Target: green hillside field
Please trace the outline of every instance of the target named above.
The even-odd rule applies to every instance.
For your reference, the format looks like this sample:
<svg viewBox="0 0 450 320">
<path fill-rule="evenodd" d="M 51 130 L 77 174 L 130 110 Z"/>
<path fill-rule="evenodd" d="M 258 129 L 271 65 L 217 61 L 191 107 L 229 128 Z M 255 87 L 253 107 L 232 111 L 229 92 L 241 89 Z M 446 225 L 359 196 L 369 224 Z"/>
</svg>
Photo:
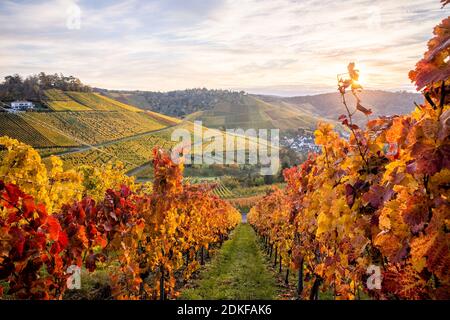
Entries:
<svg viewBox="0 0 450 320">
<path fill-rule="evenodd" d="M 186 119 L 182 120 L 169 116 L 150 111 L 145 111 L 104 96 L 98 93 L 86 92 L 74 92 L 51 89 L 45 91 L 45 96 L 41 103 L 49 109 L 41 108 L 35 111 L 15 113 L 0 112 L 0 137 L 5 135 L 26 143 L 38 149 L 42 157 L 46 158 L 54 154 L 59 155 L 64 161 L 65 166 L 69 168 L 84 164 L 97 165 L 119 161 L 123 163 L 126 170 L 136 172 L 145 169 L 145 165 L 151 161 L 153 147 L 158 146 L 165 149 L 170 149 L 179 142 L 170 140 L 173 130 L 181 128 L 194 133 L 194 124 Z M 255 144 L 265 143 L 252 138 L 247 139 L 245 149 Z M 201 146 L 206 147 L 211 141 L 204 141 Z M 213 129 L 216 134 L 223 134 L 220 130 Z M 256 108 L 254 114 L 250 117 L 256 119 Z M 227 136 L 227 138 L 234 138 L 237 136 Z M 202 131 L 208 129 L 202 126 Z"/>
<path fill-rule="evenodd" d="M 144 171 L 148 175 L 149 166 L 145 166 L 152 160 L 152 151 L 155 146 L 168 150 L 175 146 L 179 142 L 171 140 L 172 132 L 177 129 L 185 129 L 194 135 L 194 127 L 192 122 L 186 121 L 161 130 L 146 133 L 135 136 L 97 145 L 92 148 L 86 148 L 78 150 L 65 152 L 61 153 L 61 157 L 64 161 L 66 167 L 69 168 L 85 164 L 101 165 L 110 162 L 121 161 L 127 171 L 132 171 L 133 175 L 142 176 Z M 256 148 L 255 144 L 262 145 L 267 143 L 260 140 L 255 140 L 252 138 L 246 138 L 245 150 Z M 235 139 L 242 136 L 236 135 L 228 135 L 218 130 L 212 130 L 217 134 L 225 134 L 224 139 L 224 144 L 226 139 Z M 205 141 L 201 143 L 203 149 L 212 142 Z M 195 153 L 196 149 L 192 148 L 190 152 Z M 202 127 L 203 132 L 209 128 Z M 194 144 L 194 139 L 191 143 Z"/>
<path fill-rule="evenodd" d="M 6 112 L 0 113 L 0 133 L 27 143 L 37 148 L 52 147 L 65 147 L 97 144 L 158 130 L 178 124 L 180 120 L 172 117 L 142 110 L 101 95 L 97 93 L 87 92 L 74 92 L 51 89 L 45 91 L 45 95 L 40 102 L 49 109 L 41 108 L 33 112 L 10 113 Z"/>
<path fill-rule="evenodd" d="M 204 111 L 197 112 L 188 116 L 188 120 L 201 120 L 205 126 L 214 128 L 229 129 L 239 128 L 246 129 L 252 128 L 257 129 L 268 129 L 277 128 L 281 130 L 286 130 L 302 128 L 303 129 L 314 130 L 320 118 L 302 110 L 286 105 L 287 106 L 273 105 L 249 95 L 242 95 L 238 104 L 224 100 L 217 103 L 213 109 Z"/>
<path fill-rule="evenodd" d="M 100 93 L 84 92 L 64 91 L 56 89 L 45 90 L 45 98 L 42 100 L 54 111 L 86 111 L 90 110 L 107 111 L 126 111 L 141 112 L 142 110 L 99 94 Z"/>
<path fill-rule="evenodd" d="M 110 160 L 121 160 L 125 161 L 135 158 L 134 162 L 140 164 L 144 159 L 149 160 L 148 156 L 155 145 L 167 146 L 166 136 L 155 138 L 149 134 L 177 125 L 181 120 L 168 116 L 149 111 L 145 111 L 93 92 L 74 92 L 52 89 L 44 91 L 44 95 L 39 104 L 47 107 L 41 107 L 34 111 L 14 113 L 6 112 L 0 112 L 0 136 L 9 136 L 37 148 L 43 157 L 47 157 L 53 154 L 71 154 L 67 157 L 67 166 L 78 164 L 94 164 L 106 162 Z M 105 144 L 111 156 L 102 158 L 95 155 Z"/>
<path fill-rule="evenodd" d="M 137 91 L 128 91 L 96 89 L 100 93 L 125 103 L 147 110 L 151 110 L 159 113 L 191 120 L 203 120 L 203 124 L 209 127 L 222 128 L 278 128 L 282 132 L 291 132 L 299 130 L 303 132 L 310 132 L 315 129 L 318 121 L 325 121 L 334 123 L 339 131 L 343 130 L 337 119 L 345 110 L 338 92 L 311 95 L 288 97 L 269 95 L 259 95 L 227 90 L 211 90 L 198 88 L 165 92 Z M 360 95 L 364 106 L 373 110 L 373 117 L 383 115 L 405 114 L 411 112 L 415 102 L 420 103 L 424 100 L 416 93 L 404 92 L 394 92 L 375 90 L 364 90 Z M 359 125 L 365 125 L 368 117 L 356 113 L 354 119 Z M 353 107 L 356 103 L 350 93 L 348 97 L 348 104 Z"/>
</svg>

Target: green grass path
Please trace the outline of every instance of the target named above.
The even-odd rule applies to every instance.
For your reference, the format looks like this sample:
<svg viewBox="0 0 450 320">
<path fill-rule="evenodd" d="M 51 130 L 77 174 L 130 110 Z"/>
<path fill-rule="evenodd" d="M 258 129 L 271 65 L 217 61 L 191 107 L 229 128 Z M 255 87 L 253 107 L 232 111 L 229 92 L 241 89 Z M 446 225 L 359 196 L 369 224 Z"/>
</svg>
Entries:
<svg viewBox="0 0 450 320">
<path fill-rule="evenodd" d="M 256 235 L 253 229 L 247 224 L 243 223 L 235 229 L 229 240 L 226 241 L 207 267 L 201 271 L 199 279 L 197 281 L 195 288 L 189 288 L 184 290 L 181 295 L 181 299 L 225 299 L 229 300 L 236 299 L 275 299 L 277 294 L 277 286 L 276 281 L 273 275 L 268 269 L 264 257 L 258 244 Z"/>
</svg>

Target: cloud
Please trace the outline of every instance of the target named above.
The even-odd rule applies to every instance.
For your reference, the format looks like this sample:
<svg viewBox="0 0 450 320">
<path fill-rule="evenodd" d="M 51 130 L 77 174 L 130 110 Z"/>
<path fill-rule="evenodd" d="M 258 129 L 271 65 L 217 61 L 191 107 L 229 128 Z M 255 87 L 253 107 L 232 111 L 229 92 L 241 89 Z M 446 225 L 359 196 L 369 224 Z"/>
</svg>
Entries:
<svg viewBox="0 0 450 320">
<path fill-rule="evenodd" d="M 447 14 L 435 0 L 387 1 L 358 0 L 343 2 L 330 1 L 256 0 L 170 0 L 148 1 L 129 0 L 123 1 L 54 0 L 44 1 L 7 1 L 0 2 L 0 47 L 0 77 L 12 73 L 62 72 L 80 77 L 83 81 L 96 86 L 118 89 L 167 90 L 199 87 L 244 89 L 249 87 L 254 92 L 272 92 L 281 88 L 298 89 L 299 93 L 335 90 L 336 74 L 345 71 L 349 60 L 358 63 L 368 87 L 389 89 L 412 89 L 407 74 L 424 52 L 433 27 Z M 81 29 L 67 28 L 68 8 L 75 5 L 81 9 Z"/>
</svg>

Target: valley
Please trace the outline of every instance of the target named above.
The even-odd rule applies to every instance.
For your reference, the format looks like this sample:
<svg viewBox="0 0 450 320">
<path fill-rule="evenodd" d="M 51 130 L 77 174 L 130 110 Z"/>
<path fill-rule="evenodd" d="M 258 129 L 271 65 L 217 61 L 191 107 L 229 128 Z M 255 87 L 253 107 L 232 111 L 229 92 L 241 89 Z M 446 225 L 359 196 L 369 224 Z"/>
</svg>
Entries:
<svg viewBox="0 0 450 320">
<path fill-rule="evenodd" d="M 99 89 L 94 90 L 125 103 L 133 105 L 145 110 L 150 110 L 175 117 L 202 120 L 205 126 L 217 128 L 278 128 L 282 131 L 298 130 L 314 130 L 318 121 L 325 121 L 339 124 L 336 117 L 344 112 L 340 97 L 338 92 L 311 95 L 286 97 L 245 93 L 226 90 L 193 89 L 164 92 L 113 90 Z M 373 112 L 372 118 L 381 115 L 407 114 L 413 110 L 415 103 L 419 104 L 423 102 L 423 98 L 419 93 L 405 92 L 393 92 L 378 90 L 363 90 L 360 96 L 362 100 Z M 361 115 L 355 114 L 355 121 L 363 125 L 367 119 Z M 355 102 L 353 97 L 349 94 L 348 101 L 351 106 Z"/>
<path fill-rule="evenodd" d="M 319 122 L 333 122 L 342 135 L 348 135 L 334 117 L 341 107 L 335 93 L 300 97 L 284 97 L 256 95 L 225 90 L 190 89 L 170 92 L 122 91 L 89 88 L 73 77 L 54 76 L 42 74 L 25 79 L 22 86 L 6 83 L 7 89 L 0 90 L 3 108 L 0 114 L 0 134 L 15 138 L 36 148 L 48 166 L 51 154 L 60 156 L 66 169 L 87 165 L 103 166 L 120 162 L 126 172 L 142 181 L 152 180 L 152 171 L 149 164 L 152 157 L 152 149 L 156 146 L 169 150 L 178 144 L 170 138 L 175 130 L 183 128 L 194 135 L 194 121 L 201 121 L 205 129 L 213 129 L 218 134 L 228 129 L 280 129 L 280 156 L 283 167 L 289 167 L 306 159 L 308 153 L 319 151 L 314 142 L 314 130 Z M 205 177 L 216 177 L 219 184 L 217 195 L 224 198 L 238 198 L 220 187 L 222 177 L 244 176 L 251 180 L 257 179 L 257 169 L 247 166 L 187 165 L 186 172 L 200 181 Z M 364 93 L 363 99 L 372 105 L 375 113 L 381 113 L 390 108 L 393 112 L 407 112 L 417 95 L 408 93 L 369 92 Z M 17 98 L 30 99 L 36 107 L 25 112 L 11 112 L 8 108 L 8 103 Z M 39 83 L 39 89 L 31 92 L 26 86 L 29 81 Z M 244 147 L 247 153 L 252 144 L 264 144 L 263 140 L 247 141 Z M 213 140 L 201 142 L 206 147 Z M 19 96 L 11 96 L 11 92 L 19 92 Z M 11 75 L 10 82 L 14 79 L 18 82 L 17 77 Z M 236 138 L 226 133 L 224 138 Z M 17 89 L 9 90 L 11 86 Z"/>
<path fill-rule="evenodd" d="M 135 176 L 138 181 L 146 181 L 154 179 L 151 164 L 153 150 L 156 146 L 169 151 L 179 143 L 171 140 L 175 130 L 184 130 L 194 136 L 199 134 L 195 129 L 193 121 L 198 119 L 181 119 L 149 110 L 145 110 L 116 100 L 91 90 L 80 83 L 75 89 L 80 91 L 64 90 L 67 85 L 67 78 L 56 76 L 55 83 L 63 82 L 50 89 L 46 85 L 42 85 L 32 94 L 27 93 L 25 84 L 12 86 L 15 90 L 6 89 L 13 85 L 6 83 L 0 89 L 0 96 L 4 96 L 0 116 L 0 135 L 8 136 L 30 145 L 38 151 L 47 167 L 50 167 L 50 156 L 55 155 L 59 156 L 63 162 L 65 170 L 86 165 L 101 167 L 118 163 L 131 176 Z M 216 170 L 210 170 L 208 165 L 190 165 L 186 168 L 195 176 L 201 176 L 205 170 L 226 177 L 226 172 L 237 175 L 241 172 L 248 172 L 256 176 L 256 170 L 243 169 L 246 166 L 216 166 Z M 18 100 L 30 99 L 34 107 L 27 110 L 15 111 L 9 107 L 13 99 Z M 218 129 L 210 129 L 200 126 L 201 130 L 214 136 L 223 135 L 224 144 L 227 140 L 240 138 L 239 134 L 225 133 Z M 259 145 L 266 145 L 264 141 L 246 137 L 243 147 L 245 153 Z M 41 74 L 39 83 L 47 83 L 53 76 Z M 202 146 L 201 150 L 207 147 L 213 140 L 206 139 L 201 142 Z M 15 96 L 9 96 L 11 91 L 18 92 Z M 24 83 L 35 78 L 26 78 Z M 193 147 L 193 154 L 199 151 Z M 226 197 L 217 190 L 219 196 Z"/>
</svg>

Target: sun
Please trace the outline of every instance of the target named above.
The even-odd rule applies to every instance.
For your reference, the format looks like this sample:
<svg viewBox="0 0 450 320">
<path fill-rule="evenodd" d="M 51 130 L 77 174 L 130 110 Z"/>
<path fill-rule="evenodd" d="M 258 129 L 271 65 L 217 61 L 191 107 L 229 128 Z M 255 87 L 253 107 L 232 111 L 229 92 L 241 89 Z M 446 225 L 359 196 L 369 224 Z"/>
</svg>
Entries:
<svg viewBox="0 0 450 320">
<path fill-rule="evenodd" d="M 366 85 L 367 84 L 368 74 L 368 70 L 369 70 L 365 64 L 363 63 L 356 63 L 355 69 L 359 70 L 359 76 L 358 83 L 362 86 Z"/>
</svg>

